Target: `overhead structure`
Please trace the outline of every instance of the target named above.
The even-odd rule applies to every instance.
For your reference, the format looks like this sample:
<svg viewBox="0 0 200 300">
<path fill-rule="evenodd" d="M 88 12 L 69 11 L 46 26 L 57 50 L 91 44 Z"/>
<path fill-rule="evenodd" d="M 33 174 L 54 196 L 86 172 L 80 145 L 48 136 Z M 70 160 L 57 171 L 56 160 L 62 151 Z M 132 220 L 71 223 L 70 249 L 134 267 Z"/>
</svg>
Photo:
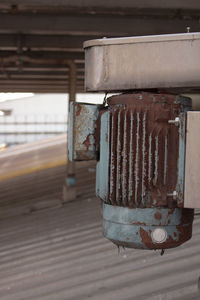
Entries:
<svg viewBox="0 0 200 300">
<path fill-rule="evenodd" d="M 84 92 L 84 63 L 83 42 L 89 40 L 97 38 L 174 33 L 182 33 L 188 30 L 195 31 L 200 31 L 199 17 L 200 13 L 200 4 L 198 0 L 185 1 L 170 0 L 166 2 L 157 0 L 147 1 L 148 0 L 135 1 L 127 0 L 121 1 L 117 0 L 105 1 L 90 0 L 82 1 L 56 0 L 58 1 L 48 0 L 0 0 L 0 92 L 63 92 L 65 93 L 69 91 L 69 68 L 68 61 L 74 61 L 77 68 L 76 92 Z"/>
</svg>

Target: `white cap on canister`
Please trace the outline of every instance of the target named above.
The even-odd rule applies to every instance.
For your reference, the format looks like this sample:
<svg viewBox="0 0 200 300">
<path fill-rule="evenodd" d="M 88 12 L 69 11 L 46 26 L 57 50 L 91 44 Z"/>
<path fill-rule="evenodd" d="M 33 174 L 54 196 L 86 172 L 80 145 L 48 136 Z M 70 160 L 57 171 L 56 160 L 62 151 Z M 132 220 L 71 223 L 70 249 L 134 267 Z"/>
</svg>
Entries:
<svg viewBox="0 0 200 300">
<path fill-rule="evenodd" d="M 167 237 L 167 233 L 165 229 L 161 228 L 156 228 L 151 234 L 151 235 L 153 242 L 158 243 L 162 243 L 166 241 Z"/>
</svg>

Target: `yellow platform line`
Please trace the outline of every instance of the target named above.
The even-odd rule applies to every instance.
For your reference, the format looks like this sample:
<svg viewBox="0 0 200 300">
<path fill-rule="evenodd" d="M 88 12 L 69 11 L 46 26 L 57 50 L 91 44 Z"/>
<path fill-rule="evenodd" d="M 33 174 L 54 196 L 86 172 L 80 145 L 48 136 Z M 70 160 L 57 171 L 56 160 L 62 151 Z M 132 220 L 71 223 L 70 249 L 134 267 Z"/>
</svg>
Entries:
<svg viewBox="0 0 200 300">
<path fill-rule="evenodd" d="M 39 166 L 34 166 L 19 170 L 12 172 L 6 174 L 0 175 L 0 181 L 2 181 L 10 179 L 15 177 L 19 177 L 25 175 L 26 175 L 37 172 L 43 170 L 60 166 L 65 165 L 67 163 L 67 159 L 61 159 L 63 160 L 59 160 L 50 162 L 43 164 L 37 165 Z"/>
</svg>

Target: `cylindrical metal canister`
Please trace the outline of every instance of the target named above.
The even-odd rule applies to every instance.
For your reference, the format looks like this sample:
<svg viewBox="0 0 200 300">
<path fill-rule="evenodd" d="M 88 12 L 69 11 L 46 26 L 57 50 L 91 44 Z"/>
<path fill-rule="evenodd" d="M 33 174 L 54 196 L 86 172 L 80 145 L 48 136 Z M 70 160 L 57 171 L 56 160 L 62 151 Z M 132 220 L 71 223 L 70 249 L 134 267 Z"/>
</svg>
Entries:
<svg viewBox="0 0 200 300">
<path fill-rule="evenodd" d="M 109 205 L 105 203 L 103 205 L 103 232 L 105 237 L 109 239 L 118 246 L 123 246 L 129 248 L 152 249 L 163 249 L 177 247 L 191 238 L 192 233 L 193 209 L 179 208 L 132 208 Z"/>
<path fill-rule="evenodd" d="M 184 127 L 185 123 L 185 112 L 190 109 L 191 102 L 189 98 L 170 94 L 146 93 L 131 93 L 113 96 L 108 99 L 108 111 L 101 115 L 100 158 L 97 169 L 97 188 L 99 197 L 103 200 L 104 235 L 118 245 L 129 247 L 147 249 L 160 249 L 176 247 L 191 238 L 193 215 L 193 209 L 183 209 L 184 155 L 185 137 Z M 106 177 L 104 181 L 101 176 Z"/>
</svg>

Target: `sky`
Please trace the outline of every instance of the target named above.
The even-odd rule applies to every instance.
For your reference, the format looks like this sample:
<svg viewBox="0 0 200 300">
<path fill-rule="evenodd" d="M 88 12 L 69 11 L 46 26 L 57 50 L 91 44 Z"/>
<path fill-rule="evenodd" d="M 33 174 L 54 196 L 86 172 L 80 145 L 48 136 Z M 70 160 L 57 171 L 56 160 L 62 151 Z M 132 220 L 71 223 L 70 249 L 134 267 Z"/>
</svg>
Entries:
<svg viewBox="0 0 200 300">
<path fill-rule="evenodd" d="M 104 98 L 104 94 L 96 94 L 93 93 L 89 94 L 77 94 L 76 101 L 81 102 L 94 103 L 98 104 L 102 103 Z M 34 95 L 34 93 L 0 93 L 0 102 L 3 102 L 9 100 L 20 99 L 28 97 L 33 97 Z"/>
<path fill-rule="evenodd" d="M 28 97 L 34 96 L 34 94 L 32 93 L 0 93 L 0 102 L 3 102 L 9 100 L 18 99 Z"/>
</svg>

